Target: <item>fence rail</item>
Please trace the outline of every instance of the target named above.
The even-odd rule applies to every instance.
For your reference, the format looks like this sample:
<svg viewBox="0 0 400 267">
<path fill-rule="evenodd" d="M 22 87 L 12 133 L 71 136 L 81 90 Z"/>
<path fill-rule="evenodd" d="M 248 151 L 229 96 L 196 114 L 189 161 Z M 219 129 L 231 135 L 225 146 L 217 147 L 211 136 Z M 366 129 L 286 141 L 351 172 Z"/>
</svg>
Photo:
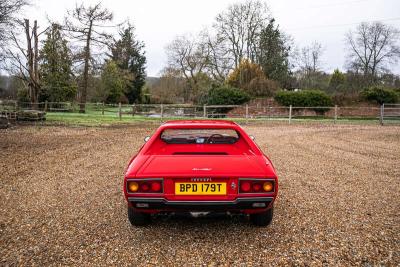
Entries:
<svg viewBox="0 0 400 267">
<path fill-rule="evenodd" d="M 290 124 L 293 120 L 306 119 L 329 119 L 336 123 L 339 119 L 366 119 L 375 120 L 381 124 L 396 122 L 400 123 L 400 104 L 384 104 L 379 107 L 353 107 L 345 106 L 323 107 L 303 107 L 291 106 L 287 107 L 277 106 L 247 105 L 201 105 L 179 104 L 135 104 L 131 105 L 125 104 L 85 103 L 85 112 L 90 115 L 108 116 L 122 118 L 126 116 L 134 117 L 139 116 L 151 118 L 160 118 L 160 120 L 168 118 L 226 118 L 250 120 L 287 120 Z M 36 103 L 20 102 L 8 100 L 0 100 L 0 116 L 12 119 L 18 117 L 18 112 L 31 110 L 42 111 L 48 113 L 78 113 L 80 109 L 80 103 L 72 102 L 44 102 Z"/>
</svg>

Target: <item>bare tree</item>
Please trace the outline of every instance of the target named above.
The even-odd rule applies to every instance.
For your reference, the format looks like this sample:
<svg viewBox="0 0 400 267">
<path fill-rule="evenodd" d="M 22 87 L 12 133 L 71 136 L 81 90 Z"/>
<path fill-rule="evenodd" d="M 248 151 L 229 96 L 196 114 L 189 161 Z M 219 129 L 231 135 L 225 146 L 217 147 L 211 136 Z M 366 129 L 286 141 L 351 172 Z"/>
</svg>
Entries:
<svg viewBox="0 0 400 267">
<path fill-rule="evenodd" d="M 207 64 L 206 71 L 212 78 L 219 82 L 223 83 L 231 70 L 234 68 L 234 59 L 228 54 L 225 52 L 229 49 L 225 46 L 227 45 L 222 38 L 220 38 L 217 36 L 211 36 L 209 33 L 206 38 L 207 43 L 208 47 L 208 60 Z"/>
<path fill-rule="evenodd" d="M 25 6 L 29 4 L 29 0 L 1 0 L 0 3 L 0 61 L 4 60 L 4 51 L 10 36 L 10 35 L 18 24 L 19 24 L 16 16 L 21 9 Z"/>
<path fill-rule="evenodd" d="M 26 83 L 28 87 L 31 103 L 37 103 L 40 89 L 39 72 L 39 67 L 38 63 L 39 57 L 39 41 L 38 37 L 48 29 L 46 29 L 39 33 L 36 19 L 31 28 L 29 19 L 24 19 L 24 21 L 19 23 L 25 34 L 25 43 L 16 36 L 13 32 L 9 33 L 12 41 L 12 46 L 7 49 L 6 55 L 8 59 L 9 67 L 8 69 L 10 73 L 14 73 Z M 24 49 L 24 43 L 27 46 Z"/>
<path fill-rule="evenodd" d="M 359 25 L 355 31 L 349 31 L 346 35 L 346 43 L 348 47 L 348 64 L 351 69 L 360 69 L 365 77 L 369 75 L 375 79 L 378 73 L 385 70 L 388 65 L 397 63 L 400 56 L 400 48 L 399 41 L 400 33 L 398 29 L 379 22 L 368 23 L 364 22 Z"/>
<path fill-rule="evenodd" d="M 109 42 L 113 39 L 111 35 L 103 31 L 98 30 L 105 27 L 114 27 L 105 23 L 112 21 L 114 15 L 109 10 L 102 8 L 101 3 L 95 4 L 97 5 L 86 7 L 82 4 L 71 11 L 68 12 L 69 17 L 65 21 L 66 30 L 70 32 L 74 40 L 84 43 L 82 56 L 83 64 L 83 79 L 80 94 L 80 112 L 85 113 L 85 105 L 87 98 L 88 79 L 91 59 L 93 54 L 92 49 L 93 44 L 102 47 L 109 46 Z"/>
<path fill-rule="evenodd" d="M 184 90 L 186 86 L 186 82 L 184 78 L 180 74 L 181 71 L 167 67 L 160 72 L 160 77 L 150 88 L 151 97 L 152 101 L 159 103 L 179 103 L 183 101 L 182 95 L 184 95 Z"/>
<path fill-rule="evenodd" d="M 298 80 L 298 86 L 301 88 L 320 88 L 321 82 L 324 78 L 324 74 L 322 70 L 322 62 L 321 58 L 323 54 L 324 49 L 320 43 L 314 41 L 313 43 L 300 49 L 296 49 L 296 52 L 292 55 L 295 63 L 297 80 Z"/>
<path fill-rule="evenodd" d="M 201 33 L 196 39 L 194 36 L 189 35 L 185 35 L 179 36 L 172 41 L 166 48 L 168 60 L 169 67 L 173 69 L 178 69 L 187 82 L 187 89 L 185 90 L 184 97 L 185 102 L 189 100 L 190 90 L 198 90 L 199 74 L 203 73 L 207 65 L 209 54 L 209 48 L 206 41 L 205 43 Z"/>
<path fill-rule="evenodd" d="M 268 21 L 270 12 L 266 4 L 259 0 L 250 0 L 244 3 L 237 3 L 229 6 L 227 10 L 217 15 L 214 27 L 217 32 L 217 39 L 222 40 L 227 43 L 228 52 L 232 57 L 234 62 L 234 66 L 237 67 L 243 58 L 247 58 L 252 61 L 256 61 L 260 33 Z"/>
<path fill-rule="evenodd" d="M 311 45 L 303 47 L 300 52 L 297 58 L 297 62 L 298 66 L 303 73 L 307 76 L 309 76 L 320 71 L 322 67 L 322 65 L 321 58 L 324 51 L 324 50 L 321 44 L 315 41 L 311 44 Z"/>
</svg>

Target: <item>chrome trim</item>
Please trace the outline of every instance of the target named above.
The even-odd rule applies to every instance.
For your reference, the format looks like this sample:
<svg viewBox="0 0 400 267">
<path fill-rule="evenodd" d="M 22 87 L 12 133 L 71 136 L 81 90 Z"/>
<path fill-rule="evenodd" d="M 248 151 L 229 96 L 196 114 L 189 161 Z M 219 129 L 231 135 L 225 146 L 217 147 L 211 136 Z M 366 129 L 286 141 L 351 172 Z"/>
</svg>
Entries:
<svg viewBox="0 0 400 267">
<path fill-rule="evenodd" d="M 125 186 L 127 194 L 132 195 L 139 194 L 152 195 L 159 194 L 163 194 L 164 192 L 164 179 L 162 178 L 127 178 L 125 184 Z M 161 181 L 161 183 L 162 191 L 160 192 L 151 193 L 135 192 L 130 192 L 127 185 L 129 181 L 136 181 L 134 182 L 143 181 Z"/>
<path fill-rule="evenodd" d="M 139 202 L 158 202 L 163 201 L 164 203 L 171 204 L 186 204 L 184 203 L 196 204 L 200 205 L 207 204 L 236 204 L 241 201 L 252 201 L 259 202 L 266 201 L 273 202 L 275 198 L 271 197 L 252 197 L 238 198 L 232 201 L 188 201 L 184 200 L 180 201 L 170 201 L 164 198 L 152 198 L 132 197 L 128 197 L 128 201 Z"/>
<path fill-rule="evenodd" d="M 277 191 L 275 189 L 276 187 L 276 179 L 268 178 L 238 178 L 238 194 L 252 195 L 257 194 L 273 194 Z M 252 181 L 256 180 L 257 181 L 261 181 L 265 182 L 266 181 L 270 181 L 274 182 L 274 186 L 273 191 L 267 192 L 260 192 L 244 193 L 240 192 L 240 182 L 241 180 Z"/>
</svg>

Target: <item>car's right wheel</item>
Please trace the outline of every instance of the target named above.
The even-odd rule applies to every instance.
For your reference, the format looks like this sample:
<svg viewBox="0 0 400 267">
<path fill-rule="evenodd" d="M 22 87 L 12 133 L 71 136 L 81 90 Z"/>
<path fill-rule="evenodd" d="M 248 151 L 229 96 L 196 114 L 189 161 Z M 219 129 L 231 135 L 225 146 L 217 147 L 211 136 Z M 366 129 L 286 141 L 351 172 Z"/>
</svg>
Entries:
<svg viewBox="0 0 400 267">
<path fill-rule="evenodd" d="M 134 208 L 128 207 L 128 218 L 130 222 L 133 226 L 142 226 L 147 225 L 151 222 L 151 218 L 150 214 L 146 213 L 138 212 L 133 209 Z"/>
<path fill-rule="evenodd" d="M 260 213 L 250 214 L 250 219 L 253 224 L 257 226 L 267 226 L 272 222 L 273 216 L 273 207 L 271 207 L 271 208 L 264 212 Z"/>
</svg>

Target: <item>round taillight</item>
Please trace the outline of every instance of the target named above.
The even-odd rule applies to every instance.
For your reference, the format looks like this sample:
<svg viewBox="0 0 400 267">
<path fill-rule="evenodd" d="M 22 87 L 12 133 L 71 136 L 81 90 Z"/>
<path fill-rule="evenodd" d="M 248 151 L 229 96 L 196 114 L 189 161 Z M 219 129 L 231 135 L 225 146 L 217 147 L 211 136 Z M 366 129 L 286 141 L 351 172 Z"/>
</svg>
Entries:
<svg viewBox="0 0 400 267">
<path fill-rule="evenodd" d="M 156 182 L 152 182 L 151 185 L 151 190 L 155 192 L 157 192 L 161 191 L 161 183 L 157 181 Z"/>
<path fill-rule="evenodd" d="M 251 186 L 250 182 L 241 182 L 240 189 L 241 187 L 241 191 L 245 192 L 249 192 L 251 188 Z"/>
<path fill-rule="evenodd" d="M 133 192 L 137 192 L 139 188 L 139 186 L 137 182 L 133 182 L 131 181 L 129 182 L 128 183 L 128 191 Z"/>
<path fill-rule="evenodd" d="M 148 184 L 146 183 L 142 183 L 140 186 L 141 191 L 147 192 L 150 188 Z"/>
<path fill-rule="evenodd" d="M 257 183 L 254 183 L 252 187 L 253 187 L 253 191 L 258 192 L 261 190 L 261 184 Z"/>
<path fill-rule="evenodd" d="M 265 192 L 269 192 L 273 191 L 273 183 L 269 181 L 265 182 L 263 184 L 263 189 Z"/>
</svg>

